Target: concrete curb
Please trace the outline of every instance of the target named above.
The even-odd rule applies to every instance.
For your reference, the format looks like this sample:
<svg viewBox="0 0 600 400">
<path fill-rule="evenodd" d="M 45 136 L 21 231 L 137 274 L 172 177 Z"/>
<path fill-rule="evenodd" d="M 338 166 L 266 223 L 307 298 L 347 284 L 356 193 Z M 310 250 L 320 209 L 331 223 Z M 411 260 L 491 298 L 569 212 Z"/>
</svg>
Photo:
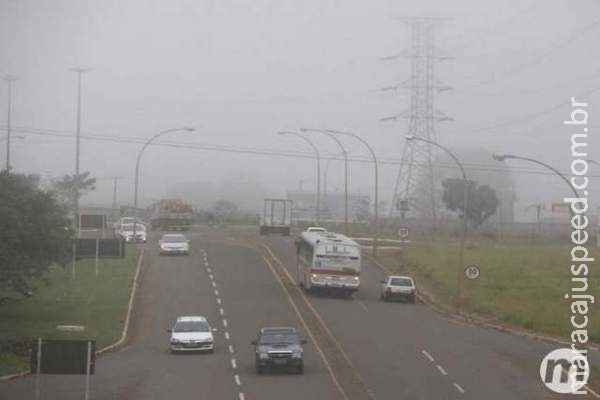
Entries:
<svg viewBox="0 0 600 400">
<path fill-rule="evenodd" d="M 136 269 L 132 283 L 127 311 L 125 321 L 120 339 L 114 343 L 100 350 L 96 351 L 96 355 L 100 355 L 120 347 L 125 341 L 127 337 L 133 304 L 138 284 L 141 271 L 141 267 L 143 263 L 143 254 L 144 250 L 142 249 L 139 254 Z M 0 380 L 11 380 L 30 375 L 30 371 L 22 371 L 20 372 L 3 376 L 0 376 Z"/>
<path fill-rule="evenodd" d="M 96 354 L 100 355 L 115 349 L 121 346 L 126 341 L 129 329 L 130 322 L 133 305 L 141 273 L 142 265 L 143 263 L 144 249 L 141 249 L 138 259 L 136 270 L 133 280 L 130 295 L 127 312 L 120 339 L 116 342 L 104 348 L 97 351 Z"/>
</svg>

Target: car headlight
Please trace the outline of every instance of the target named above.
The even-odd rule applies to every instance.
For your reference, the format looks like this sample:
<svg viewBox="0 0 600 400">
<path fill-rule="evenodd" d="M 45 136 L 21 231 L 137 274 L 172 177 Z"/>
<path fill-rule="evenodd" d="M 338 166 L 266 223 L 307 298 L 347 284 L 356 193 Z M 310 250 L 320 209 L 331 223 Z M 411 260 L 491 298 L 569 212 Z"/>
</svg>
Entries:
<svg viewBox="0 0 600 400">
<path fill-rule="evenodd" d="M 303 353 L 302 350 L 297 350 L 293 352 L 292 355 L 293 358 L 302 358 Z"/>
<path fill-rule="evenodd" d="M 172 344 L 178 344 L 183 343 L 180 340 L 176 339 L 171 339 L 170 342 Z"/>
<path fill-rule="evenodd" d="M 259 354 L 259 358 L 263 360 L 269 358 L 268 354 L 265 352 L 260 352 Z"/>
</svg>

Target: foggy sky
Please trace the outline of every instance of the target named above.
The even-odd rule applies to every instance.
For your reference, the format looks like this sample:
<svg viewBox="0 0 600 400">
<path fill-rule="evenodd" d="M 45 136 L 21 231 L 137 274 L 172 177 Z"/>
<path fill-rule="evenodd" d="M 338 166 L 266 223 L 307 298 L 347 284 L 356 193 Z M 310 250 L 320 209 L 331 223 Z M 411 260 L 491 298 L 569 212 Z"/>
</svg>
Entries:
<svg viewBox="0 0 600 400">
<path fill-rule="evenodd" d="M 83 76 L 83 134 L 146 138 L 166 128 L 196 126 L 197 132 L 173 134 L 164 140 L 306 152 L 311 150 L 297 138 L 278 136 L 276 131 L 304 127 L 344 129 L 357 132 L 371 143 L 381 158 L 400 159 L 408 121 L 380 122 L 380 118 L 403 112 L 410 106 L 409 91 L 381 93 L 379 88 L 399 84 L 410 77 L 410 60 L 381 61 L 382 57 L 399 53 L 410 45 L 410 31 L 399 17 L 421 16 L 444 17 L 435 34 L 438 50 L 454 58 L 436 65 L 436 78 L 454 89 L 436 96 L 436 108 L 455 119 L 436 125 L 438 142 L 456 148 L 481 148 L 538 158 L 568 172 L 570 165 L 570 136 L 575 130 L 561 124 L 571 113 L 570 98 L 584 93 L 590 115 L 589 157 L 600 159 L 595 132 L 600 88 L 600 3 L 593 0 L 482 1 L 316 0 L 180 0 L 158 1 L 126 0 L 0 0 L 0 72 L 18 75 L 13 92 L 13 127 L 72 135 L 60 137 L 23 133 L 26 139 L 13 141 L 12 160 L 14 171 L 54 176 L 74 172 L 76 74 L 67 70 L 78 65 L 93 68 Z M 141 201 L 164 196 L 172 183 L 234 181 L 242 176 L 260 183 L 270 195 L 283 195 L 303 182 L 305 189 L 315 185 L 313 160 L 169 148 L 150 147 L 142 164 Z M 83 140 L 80 168 L 99 178 L 98 191 L 84 200 L 97 203 L 111 203 L 113 175 L 126 178 L 119 182 L 119 199 L 131 203 L 135 159 L 140 145 Z M 517 173 L 534 166 L 514 161 L 515 181 L 518 193 L 517 214 L 534 201 L 554 202 L 569 194 L 565 185 L 556 177 Z M 350 188 L 367 194 L 373 190 L 371 165 L 352 163 Z M 399 166 L 383 165 L 381 181 L 381 198 L 389 201 Z M 0 123 L 5 129 L 7 104 L 5 82 L 0 81 Z M 330 188 L 341 187 L 342 163 L 331 164 Z M 314 136 L 326 155 L 338 153 L 336 145 L 325 137 Z M 352 156 L 367 156 L 360 144 L 345 139 Z M 591 199 L 600 198 L 599 178 L 591 178 Z M 600 167 L 591 166 L 589 174 L 600 175 Z M 4 160 L 4 143 L 0 143 L 0 158 Z"/>
</svg>

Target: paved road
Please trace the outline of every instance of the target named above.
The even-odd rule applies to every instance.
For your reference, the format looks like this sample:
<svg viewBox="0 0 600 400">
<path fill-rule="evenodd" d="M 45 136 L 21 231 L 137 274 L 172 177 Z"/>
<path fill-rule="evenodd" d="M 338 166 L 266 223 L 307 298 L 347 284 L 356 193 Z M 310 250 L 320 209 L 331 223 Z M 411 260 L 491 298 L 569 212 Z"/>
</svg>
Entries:
<svg viewBox="0 0 600 400">
<path fill-rule="evenodd" d="M 378 283 L 382 276 L 381 271 L 366 261 L 363 271 L 361 292 L 352 300 L 314 296 L 304 297 L 296 287 L 284 281 L 295 274 L 295 257 L 292 239 L 279 237 L 260 238 L 244 229 L 219 229 L 194 233 L 192 237 L 192 254 L 187 257 L 159 257 L 156 252 L 154 236 L 146 246 L 146 254 L 141 282 L 132 317 L 131 334 L 126 347 L 98 358 L 97 373 L 92 380 L 92 399 L 344 399 L 444 399 L 559 399 L 543 387 L 538 377 L 539 360 L 555 346 L 526 338 L 451 322 L 423 305 L 394 304 L 378 302 Z M 254 371 L 251 341 L 260 327 L 268 325 L 294 325 L 310 342 L 306 348 L 305 375 L 280 374 L 259 376 Z M 176 316 L 183 314 L 204 314 L 217 330 L 215 354 L 171 355 L 167 349 L 168 335 L 166 331 Z M 82 399 L 83 377 L 42 376 L 42 399 Z M 0 399 L 33 399 L 33 377 L 0 383 Z M 274 257 L 267 256 L 267 251 L 258 251 L 252 246 L 262 242 L 269 246 Z M 333 379 L 328 367 L 332 367 L 337 378 Z"/>
<path fill-rule="evenodd" d="M 97 362 L 97 373 L 91 380 L 92 399 L 162 399 L 240 399 L 240 392 L 245 399 L 339 399 L 339 394 L 313 344 L 306 345 L 305 375 L 290 374 L 255 375 L 253 349 L 250 344 L 260 327 L 268 325 L 296 325 L 306 338 L 305 333 L 283 292 L 257 252 L 246 247 L 204 240 L 203 235 L 193 235 L 191 256 L 164 257 L 158 256 L 151 240 L 147 248 L 141 282 L 132 317 L 132 329 L 129 343 L 120 351 L 101 356 Z M 168 335 L 166 331 L 177 316 L 184 314 L 203 314 L 216 329 L 216 353 L 172 355 L 168 352 Z M 42 376 L 42 399 L 83 399 L 84 377 Z M 0 399 L 33 399 L 34 378 L 28 377 L 11 381 L 0 381 Z"/>
</svg>

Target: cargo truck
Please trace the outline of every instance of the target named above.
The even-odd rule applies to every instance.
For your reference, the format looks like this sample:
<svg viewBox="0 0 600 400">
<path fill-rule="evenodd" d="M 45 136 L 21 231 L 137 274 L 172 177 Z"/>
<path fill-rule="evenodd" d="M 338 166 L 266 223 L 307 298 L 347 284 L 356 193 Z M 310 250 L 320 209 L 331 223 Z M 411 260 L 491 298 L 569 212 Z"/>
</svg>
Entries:
<svg viewBox="0 0 600 400">
<path fill-rule="evenodd" d="M 278 233 L 286 236 L 290 235 L 292 215 L 292 201 L 285 199 L 264 199 L 264 206 L 259 229 L 260 235 L 265 235 L 273 233 Z"/>
<path fill-rule="evenodd" d="M 192 207 L 188 204 L 179 199 L 162 199 L 153 205 L 150 222 L 152 230 L 163 230 L 167 231 L 180 230 L 185 231 L 189 230 L 192 221 L 193 213 Z"/>
</svg>

